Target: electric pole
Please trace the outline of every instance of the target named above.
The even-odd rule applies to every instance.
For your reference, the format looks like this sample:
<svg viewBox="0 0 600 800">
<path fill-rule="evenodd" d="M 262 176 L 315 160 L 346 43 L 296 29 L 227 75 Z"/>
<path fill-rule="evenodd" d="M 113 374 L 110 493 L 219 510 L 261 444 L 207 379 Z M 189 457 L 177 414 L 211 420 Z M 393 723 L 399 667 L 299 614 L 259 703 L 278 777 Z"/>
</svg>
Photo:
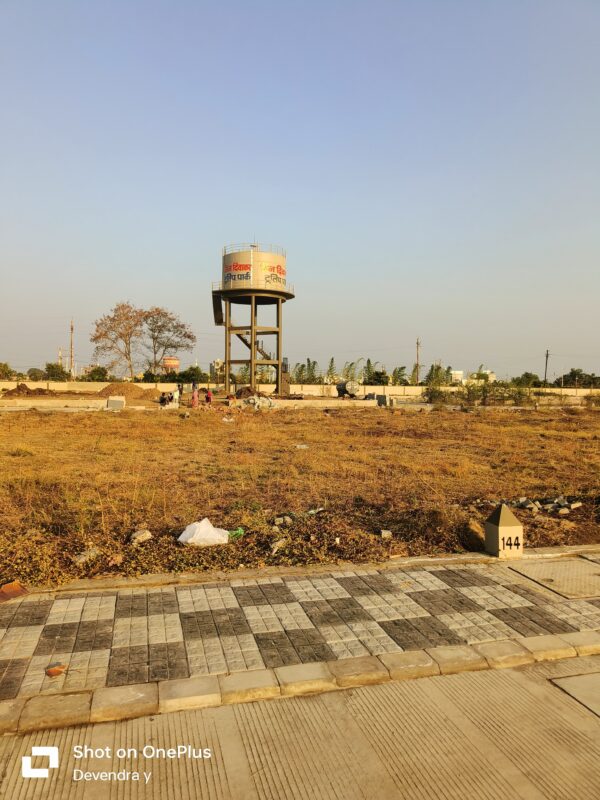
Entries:
<svg viewBox="0 0 600 800">
<path fill-rule="evenodd" d="M 549 350 L 547 348 L 545 355 L 545 360 L 544 381 L 544 386 L 547 386 L 547 375 L 549 354 Z"/>
<path fill-rule="evenodd" d="M 70 328 L 70 350 L 69 369 L 70 377 L 74 379 L 74 324 L 73 319 L 71 319 Z"/>
</svg>

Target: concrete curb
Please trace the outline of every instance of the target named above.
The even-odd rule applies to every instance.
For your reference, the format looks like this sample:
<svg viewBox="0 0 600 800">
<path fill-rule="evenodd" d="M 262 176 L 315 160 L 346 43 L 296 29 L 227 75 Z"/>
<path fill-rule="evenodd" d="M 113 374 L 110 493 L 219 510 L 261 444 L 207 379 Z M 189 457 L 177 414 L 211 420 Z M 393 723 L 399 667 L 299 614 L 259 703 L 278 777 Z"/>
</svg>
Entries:
<svg viewBox="0 0 600 800">
<path fill-rule="evenodd" d="M 392 680 L 408 680 L 475 670 L 511 668 L 532 663 L 600 653 L 600 632 L 588 631 L 579 634 L 553 635 L 521 638 L 457 646 L 443 646 L 420 650 L 359 657 L 328 662 L 316 662 L 277 668 L 142 684 L 100 688 L 92 691 L 49 694 L 0 702 L 0 734 L 13 734 L 99 722 L 116 721 L 178 711 L 293 696 L 306 696 L 382 683 Z"/>
<path fill-rule="evenodd" d="M 170 586 L 187 586 L 191 584 L 216 583 L 251 578 L 308 576 L 334 573 L 338 570 L 355 569 L 377 569 L 383 571 L 400 567 L 413 568 L 442 565 L 447 562 L 452 566 L 468 564 L 481 564 L 516 563 L 499 561 L 497 557 L 481 552 L 450 553 L 438 556 L 391 557 L 387 561 L 358 563 L 352 562 L 340 562 L 315 565 L 281 566 L 270 566 L 224 571 L 168 573 L 154 573 L 137 577 L 113 576 L 102 578 L 80 579 L 56 587 L 28 587 L 29 594 L 55 595 L 86 591 L 100 591 L 137 588 L 146 589 Z M 523 560 L 559 559 L 577 556 L 600 555 L 600 544 L 589 544 L 535 548 L 526 548 L 523 553 Z"/>
</svg>

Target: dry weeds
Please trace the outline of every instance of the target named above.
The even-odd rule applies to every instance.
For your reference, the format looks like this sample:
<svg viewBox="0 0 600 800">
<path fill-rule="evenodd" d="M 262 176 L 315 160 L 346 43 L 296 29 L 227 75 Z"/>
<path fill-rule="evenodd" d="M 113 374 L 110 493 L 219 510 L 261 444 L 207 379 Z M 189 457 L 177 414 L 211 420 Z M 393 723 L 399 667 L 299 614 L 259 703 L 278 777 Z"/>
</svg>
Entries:
<svg viewBox="0 0 600 800">
<path fill-rule="evenodd" d="M 567 530 L 557 520 L 519 510 L 531 545 L 600 541 L 597 500 L 600 469 L 600 416 L 592 410 L 571 415 L 560 411 L 466 414 L 447 411 L 420 414 L 375 410 L 307 411 L 239 414 L 227 425 L 219 413 L 196 413 L 186 420 L 173 413 L 72 414 L 8 413 L 0 416 L 0 583 L 15 579 L 41 585 L 112 572 L 125 574 L 351 560 L 383 559 L 394 553 L 412 555 L 459 551 L 467 545 L 466 524 L 471 517 L 482 521 L 498 499 L 566 495 L 584 499 L 584 506 L 570 517 L 577 527 Z M 188 523 L 207 515 L 219 527 L 246 529 L 244 537 L 230 546 L 201 549 L 180 546 L 175 539 Z M 135 548 L 127 542 L 132 532 L 144 526 L 153 531 L 153 540 Z M 274 517 L 288 513 L 295 515 L 292 527 L 273 532 Z M 73 562 L 73 556 L 95 547 L 101 554 L 84 565 Z M 393 540 L 384 542 L 377 535 L 382 528 L 393 531 Z M 275 555 L 270 552 L 274 541 L 286 539 Z M 317 506 L 327 510 L 316 515 L 305 514 Z"/>
</svg>

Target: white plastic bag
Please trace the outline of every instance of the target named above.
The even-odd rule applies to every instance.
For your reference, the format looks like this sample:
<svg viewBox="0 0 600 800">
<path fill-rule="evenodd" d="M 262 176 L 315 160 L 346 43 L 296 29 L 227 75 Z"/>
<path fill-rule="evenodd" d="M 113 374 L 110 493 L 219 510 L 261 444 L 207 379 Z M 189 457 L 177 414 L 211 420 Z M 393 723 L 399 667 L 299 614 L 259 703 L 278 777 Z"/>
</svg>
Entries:
<svg viewBox="0 0 600 800">
<path fill-rule="evenodd" d="M 188 545 L 203 547 L 225 544 L 229 542 L 229 533 L 227 530 L 215 528 L 207 517 L 198 522 L 195 522 L 187 526 L 178 539 L 178 541 Z"/>
</svg>

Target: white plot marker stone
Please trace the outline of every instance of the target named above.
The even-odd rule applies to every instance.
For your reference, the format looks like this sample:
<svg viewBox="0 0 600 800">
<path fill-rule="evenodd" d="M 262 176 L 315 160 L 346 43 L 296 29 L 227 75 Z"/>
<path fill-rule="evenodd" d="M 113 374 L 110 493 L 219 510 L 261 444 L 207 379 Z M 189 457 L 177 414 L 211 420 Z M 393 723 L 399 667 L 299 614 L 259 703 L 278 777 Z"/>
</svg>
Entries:
<svg viewBox="0 0 600 800">
<path fill-rule="evenodd" d="M 507 505 L 501 503 L 492 513 L 485 524 L 485 548 L 486 552 L 499 558 L 504 559 L 523 558 L 523 528 L 520 522 Z"/>
</svg>

